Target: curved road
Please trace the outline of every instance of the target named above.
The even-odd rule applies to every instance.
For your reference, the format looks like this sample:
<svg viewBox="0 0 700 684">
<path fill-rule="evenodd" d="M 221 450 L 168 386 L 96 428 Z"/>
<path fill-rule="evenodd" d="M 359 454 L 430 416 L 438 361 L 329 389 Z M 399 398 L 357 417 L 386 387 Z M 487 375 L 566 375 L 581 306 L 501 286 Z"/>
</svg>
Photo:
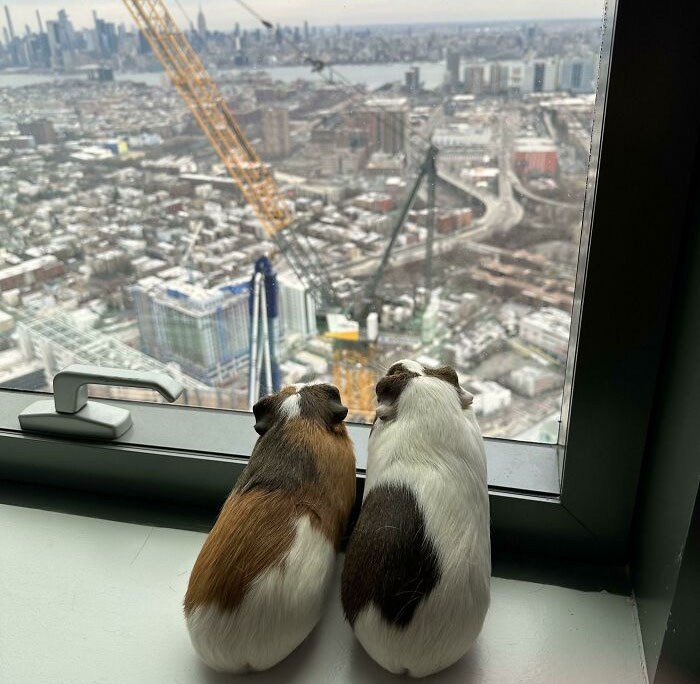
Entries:
<svg viewBox="0 0 700 684">
<path fill-rule="evenodd" d="M 517 225 L 523 218 L 524 210 L 514 197 L 508 173 L 509 162 L 505 142 L 500 155 L 500 173 L 499 194 L 497 198 L 491 194 L 464 182 L 443 170 L 438 170 L 438 178 L 463 193 L 474 197 L 485 205 L 485 213 L 470 226 L 446 235 L 434 234 L 434 256 L 449 251 L 458 243 L 462 245 L 469 240 L 470 248 L 476 251 L 492 252 L 488 246 L 477 243 L 474 238 L 486 236 L 493 229 L 507 230 Z M 394 248 L 388 268 L 424 260 L 425 256 L 425 241 L 413 245 Z M 361 259 L 346 265 L 329 267 L 329 272 L 342 271 L 345 276 L 367 276 L 375 271 L 381 255 Z"/>
</svg>

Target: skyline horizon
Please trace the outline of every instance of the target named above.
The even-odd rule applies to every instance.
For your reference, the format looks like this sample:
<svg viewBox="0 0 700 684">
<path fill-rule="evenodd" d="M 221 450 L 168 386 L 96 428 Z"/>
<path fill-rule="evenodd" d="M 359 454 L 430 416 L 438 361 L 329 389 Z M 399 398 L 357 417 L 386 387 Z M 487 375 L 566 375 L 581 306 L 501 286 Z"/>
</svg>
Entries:
<svg viewBox="0 0 700 684">
<path fill-rule="evenodd" d="M 476 16 L 457 18 L 449 10 L 449 6 L 459 4 L 452 0 L 445 1 L 444 17 L 436 18 L 433 11 L 429 17 L 414 16 L 398 22 L 394 16 L 383 18 L 374 13 L 376 7 L 368 7 L 368 13 L 352 12 L 353 16 L 340 21 L 340 15 L 324 12 L 322 21 L 302 17 L 298 6 L 307 6 L 311 10 L 311 0 L 297 2 L 291 18 L 286 11 L 275 15 L 269 11 L 263 15 L 274 24 L 284 26 L 302 26 L 306 20 L 310 26 L 329 27 L 338 25 L 348 27 L 390 26 L 394 27 L 418 25 L 435 26 L 446 24 L 469 25 L 528 22 L 593 21 L 603 18 L 603 5 L 597 0 L 584 0 L 576 4 L 579 12 L 562 16 L 560 7 L 550 0 L 533 0 L 529 4 L 537 7 L 552 6 L 553 14 L 533 14 L 516 16 L 502 13 L 489 16 Z M 55 19 L 59 11 L 63 9 L 76 30 L 93 29 L 93 10 L 99 18 L 119 25 L 123 23 L 130 28 L 135 28 L 134 22 L 125 6 L 118 0 L 93 0 L 90 7 L 85 7 L 85 3 L 69 0 L 58 3 L 37 2 L 30 9 L 24 1 L 20 7 L 12 3 L 3 3 L 2 24 L 7 29 L 7 22 L 5 8 L 9 8 L 15 36 L 20 37 L 25 34 L 25 26 L 29 27 L 32 34 L 38 32 L 36 11 L 39 11 L 44 29 L 47 21 Z M 226 32 L 233 31 L 237 22 L 245 30 L 261 28 L 261 24 L 232 0 L 217 0 L 216 7 L 205 8 L 198 0 L 184 0 L 175 4 L 186 7 L 183 13 L 179 7 L 168 7 L 176 22 L 182 28 L 187 28 L 190 21 L 196 25 L 200 5 L 206 20 L 208 30 Z M 224 6 L 237 7 L 236 16 L 222 24 L 220 18 Z M 257 3 L 256 8 L 262 5 L 283 5 L 292 4 L 281 0 L 268 0 Z M 600 11 L 587 14 L 580 12 L 582 6 L 598 6 Z M 522 13 L 522 3 L 508 2 L 501 4 L 516 5 Z M 421 4 L 416 0 L 405 0 L 409 6 Z M 360 4 L 366 4 L 372 0 L 361 0 Z M 317 9 L 307 14 L 319 14 Z M 487 5 L 479 1 L 473 4 Z"/>
</svg>

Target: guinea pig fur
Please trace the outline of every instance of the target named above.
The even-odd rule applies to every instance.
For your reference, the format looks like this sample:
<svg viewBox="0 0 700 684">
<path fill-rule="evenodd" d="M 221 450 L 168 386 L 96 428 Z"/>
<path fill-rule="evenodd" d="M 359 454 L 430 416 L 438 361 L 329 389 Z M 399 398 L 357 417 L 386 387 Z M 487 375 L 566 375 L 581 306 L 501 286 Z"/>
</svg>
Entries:
<svg viewBox="0 0 700 684">
<path fill-rule="evenodd" d="M 205 663 L 218 672 L 242 673 L 270 668 L 290 654 L 307 636 L 319 620 L 335 562 L 336 551 L 346 527 L 355 496 L 355 458 L 352 444 L 343 421 L 347 413 L 336 388 L 326 384 L 288 387 L 259 401 L 254 408 L 258 438 L 249 462 L 229 496 L 194 565 L 184 603 L 187 626 L 194 649 Z"/>
<path fill-rule="evenodd" d="M 376 386 L 378 409 L 369 439 L 367 473 L 362 510 L 348 544 L 342 576 L 341 597 L 345 614 L 362 646 L 373 659 L 390 672 L 418 677 L 429 675 L 450 666 L 466 653 L 481 630 L 490 600 L 490 527 L 485 455 L 482 437 L 471 405 L 473 397 L 459 386 L 456 372 L 447 366 L 430 371 L 414 361 L 404 360 L 394 364 Z"/>
</svg>

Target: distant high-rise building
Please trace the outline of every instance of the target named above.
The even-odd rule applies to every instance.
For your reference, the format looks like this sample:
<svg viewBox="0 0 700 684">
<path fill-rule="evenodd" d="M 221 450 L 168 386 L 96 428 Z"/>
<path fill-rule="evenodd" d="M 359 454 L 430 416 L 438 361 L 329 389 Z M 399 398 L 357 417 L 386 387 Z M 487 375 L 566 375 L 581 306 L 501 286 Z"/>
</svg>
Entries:
<svg viewBox="0 0 700 684">
<path fill-rule="evenodd" d="M 285 157 L 291 153 L 291 144 L 288 109 L 275 107 L 264 110 L 262 114 L 262 124 L 263 144 L 265 153 L 268 157 L 277 158 Z"/>
<path fill-rule="evenodd" d="M 37 119 L 31 121 L 19 123 L 18 126 L 19 130 L 22 135 L 28 135 L 33 137 L 37 145 L 48 144 L 57 144 L 57 136 L 52 122 L 46 119 Z"/>
<path fill-rule="evenodd" d="M 218 289 L 206 289 L 199 286 L 180 282 L 165 282 L 156 278 L 147 278 L 130 289 L 136 308 L 143 351 L 161 361 L 178 363 L 184 372 L 212 386 L 226 385 L 247 369 L 249 344 L 249 282 Z"/>
<path fill-rule="evenodd" d="M 75 34 L 72 23 L 71 23 L 65 10 L 61 9 L 58 13 L 58 19 L 61 47 L 66 51 L 73 52 L 75 48 Z"/>
<path fill-rule="evenodd" d="M 5 12 L 6 16 L 7 26 L 10 42 L 13 42 L 15 38 L 14 30 L 12 21 L 9 8 L 6 4 L 5 7 Z"/>
<path fill-rule="evenodd" d="M 20 57 L 20 40 L 15 36 L 14 29 L 10 13 L 9 7 L 5 4 L 5 11 L 7 23 L 7 31 L 8 35 L 6 39 L 11 59 L 14 65 L 20 65 L 21 62 Z"/>
<path fill-rule="evenodd" d="M 298 335 L 305 339 L 317 334 L 316 321 L 316 307 L 314 299 L 309 291 L 294 274 L 283 274 L 278 276 L 280 316 L 282 335 L 285 340 L 291 335 Z"/>
<path fill-rule="evenodd" d="M 449 87 L 453 90 L 459 89 L 460 85 L 460 53 L 453 49 L 448 49 L 446 53 L 446 63 L 448 83 Z"/>
<path fill-rule="evenodd" d="M 559 71 L 559 88 L 574 93 L 590 93 L 595 92 L 596 84 L 596 74 L 597 58 L 591 55 L 579 57 L 565 57 L 560 60 Z"/>
<path fill-rule="evenodd" d="M 70 69 L 74 64 L 74 54 L 77 42 L 74 30 L 65 10 L 59 10 L 57 21 L 47 21 L 46 26 L 48 37 L 48 42 L 50 57 L 50 66 L 54 69 Z"/>
<path fill-rule="evenodd" d="M 97 53 L 101 56 L 107 58 L 117 53 L 118 49 L 118 41 L 116 29 L 114 24 L 102 20 L 97 17 L 97 13 L 93 11 L 95 27 L 95 48 Z"/>
<path fill-rule="evenodd" d="M 412 66 L 405 74 L 405 82 L 406 90 L 410 92 L 417 92 L 420 88 L 420 69 L 416 66 Z"/>
<path fill-rule="evenodd" d="M 50 61 L 50 65 L 52 69 L 61 69 L 63 66 L 63 54 L 60 41 L 60 32 L 59 25 L 57 21 L 50 20 L 46 22 L 46 27 L 48 38 Z"/>
<path fill-rule="evenodd" d="M 200 36 L 203 40 L 206 39 L 207 31 L 207 26 L 205 17 L 203 12 L 201 3 L 200 2 L 199 10 L 197 18 L 197 24 L 198 32 Z"/>
<path fill-rule="evenodd" d="M 40 34 L 44 34 L 44 29 L 40 13 L 38 9 L 36 11 L 36 15 L 39 32 Z"/>
<path fill-rule="evenodd" d="M 557 88 L 559 61 L 553 58 L 539 59 L 527 62 L 525 66 L 525 74 L 521 89 L 522 93 L 535 92 L 551 92 Z"/>
<path fill-rule="evenodd" d="M 308 21 L 305 20 L 304 23 L 304 30 L 303 28 L 304 34 L 304 38 L 307 42 L 309 39 L 310 34 L 309 31 L 309 26 Z"/>
<path fill-rule="evenodd" d="M 366 114 L 369 118 L 370 140 L 375 151 L 380 151 L 393 154 L 407 151 L 409 130 L 408 123 L 408 110 L 406 98 L 373 98 L 366 101 Z"/>
<path fill-rule="evenodd" d="M 141 55 L 149 54 L 152 50 L 150 43 L 148 41 L 144 35 L 140 30 L 138 33 L 138 53 Z"/>
<path fill-rule="evenodd" d="M 463 79 L 466 92 L 475 95 L 479 95 L 483 93 L 485 89 L 485 82 L 484 65 L 479 64 L 475 65 L 467 65 L 464 70 L 463 75 Z"/>
<path fill-rule="evenodd" d="M 507 69 L 499 63 L 491 63 L 489 67 L 489 92 L 492 94 L 498 94 L 506 91 L 507 87 Z"/>
</svg>

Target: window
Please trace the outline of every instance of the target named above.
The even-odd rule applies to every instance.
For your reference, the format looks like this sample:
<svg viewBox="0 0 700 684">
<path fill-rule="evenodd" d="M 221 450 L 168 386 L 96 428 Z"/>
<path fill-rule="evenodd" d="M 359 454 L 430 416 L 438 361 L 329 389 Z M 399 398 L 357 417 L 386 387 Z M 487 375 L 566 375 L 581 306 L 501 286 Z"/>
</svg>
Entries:
<svg viewBox="0 0 700 684">
<path fill-rule="evenodd" d="M 396 9 L 375 5 L 362 26 L 333 6 L 305 26 L 295 18 L 268 33 L 243 14 L 232 32 L 208 3 L 200 23 L 193 8 L 189 34 L 252 146 L 275 171 L 276 185 L 299 221 L 289 258 L 258 262 L 274 243 L 246 204 L 176 92 L 157 69 L 151 45 L 121 14 L 118 2 L 94 22 L 87 9 L 70 2 L 55 18 L 42 17 L 44 40 L 12 34 L 0 49 L 0 272 L 0 421 L 0 460 L 5 478 L 217 507 L 255 442 L 250 414 L 216 408 L 247 408 L 250 365 L 261 383 L 324 377 L 354 389 L 354 415 L 367 418 L 375 374 L 387 363 L 381 349 L 457 365 L 463 383 L 475 391 L 487 442 L 494 534 L 508 546 L 537 540 L 560 549 L 613 556 L 626 539 L 690 189 L 698 124 L 693 22 L 679 22 L 647 1 L 609 3 L 600 48 L 602 7 L 581 2 L 573 18 L 461 24 L 463 6 L 426 29 L 417 8 L 414 25 L 388 27 Z M 103 445 L 21 433 L 16 417 L 61 366 L 76 360 L 137 368 L 164 369 L 184 380 L 187 407 L 133 401 L 134 427 L 121 440 Z M 423 181 L 375 290 L 369 287 L 405 196 L 420 173 L 431 174 L 426 138 L 437 147 L 435 212 L 427 211 L 431 186 Z M 263 354 L 250 364 L 250 303 L 256 262 L 259 312 L 267 306 L 271 374 Z M 361 484 L 367 426 L 353 423 Z M 23 4 L 8 5 L 9 18 L 33 22 Z M 329 281 L 339 303 L 334 311 L 319 293 Z M 152 398 L 126 389 L 111 400 Z M 673 45 L 659 61 L 647 45 Z M 300 47 L 318 61 L 301 63 L 293 44 Z M 432 269 L 426 248 L 434 217 Z"/>
<path fill-rule="evenodd" d="M 72 362 L 163 370 L 179 377 L 186 388 L 182 403 L 215 408 L 248 409 L 263 349 L 254 349 L 251 369 L 253 276 L 258 259 L 276 253 L 265 291 L 269 328 L 258 344 L 270 343 L 273 386 L 317 379 L 338 383 L 355 420 L 370 420 L 376 376 L 400 356 L 417 357 L 427 365 L 453 364 L 474 395 L 485 435 L 557 443 L 601 42 L 602 5 L 588 5 L 589 20 L 561 17 L 519 24 L 467 23 L 448 8 L 441 24 L 358 27 L 373 18 L 359 9 L 344 9 L 342 25 L 330 26 L 316 8 L 305 24 L 261 32 L 242 8 L 238 28 L 225 30 L 218 6 L 189 18 L 170 8 L 210 71 L 250 143 L 274 171 L 281 202 L 288 203 L 297 219 L 286 230 L 290 240 L 319 256 L 300 268 L 270 239 L 156 58 L 156 54 L 117 0 L 103 18 L 71 5 L 25 35 L 12 35 L 3 55 L 1 132 L 3 219 L 0 229 L 0 385 L 12 388 L 47 390 L 56 371 Z M 425 179 L 402 224 L 398 225 L 431 140 L 436 147 L 437 189 L 432 208 Z M 146 392 L 107 387 L 95 391 L 117 398 L 153 398 Z M 320 295 L 320 280 L 306 279 L 305 266 L 321 272 L 333 295 L 331 303 Z M 29 8 L 8 6 L 8 21 L 29 22 Z M 398 233 L 386 268 L 379 274 L 381 258 L 394 231 Z M 322 69 L 311 69 L 308 58 L 323 59 Z"/>
</svg>

